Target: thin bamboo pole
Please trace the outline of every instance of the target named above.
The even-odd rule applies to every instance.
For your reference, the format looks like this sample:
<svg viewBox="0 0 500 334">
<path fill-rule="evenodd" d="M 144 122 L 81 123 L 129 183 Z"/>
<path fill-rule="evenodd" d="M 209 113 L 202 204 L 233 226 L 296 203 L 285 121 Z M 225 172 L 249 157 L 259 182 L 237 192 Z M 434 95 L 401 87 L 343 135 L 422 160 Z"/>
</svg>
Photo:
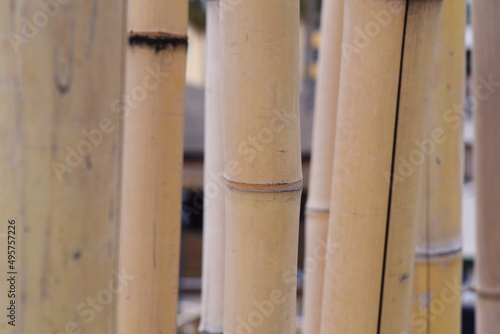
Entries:
<svg viewBox="0 0 500 334">
<path fill-rule="evenodd" d="M 296 283 L 299 212 L 302 181 L 299 119 L 299 76 L 298 69 L 299 3 L 285 0 L 265 0 L 243 1 L 236 4 L 231 0 L 222 0 L 220 29 L 221 57 L 221 104 L 223 113 L 226 192 L 226 235 L 224 333 L 294 333 L 296 325 Z"/>
<path fill-rule="evenodd" d="M 438 36 L 437 56 L 434 68 L 432 96 L 430 102 L 430 118 L 427 134 L 426 168 L 422 195 L 424 204 L 417 227 L 417 236 L 416 259 L 413 287 L 412 306 L 410 316 L 411 333 L 442 333 L 459 334 L 461 329 L 461 303 L 460 292 L 462 277 L 461 230 L 462 170 L 461 166 L 463 148 L 461 123 L 450 119 L 450 113 L 460 109 L 463 104 L 465 72 L 465 35 L 466 6 L 465 1 L 444 0 Z"/>
<path fill-rule="evenodd" d="M 7 219 L 16 219 L 16 333 L 54 333 L 71 332 L 110 333 L 114 330 L 112 321 L 114 292 L 109 289 L 110 283 L 117 287 L 117 281 L 113 275 L 115 247 L 118 154 L 120 119 L 112 110 L 112 101 L 120 97 L 121 63 L 115 60 L 120 57 L 122 44 L 122 29 L 120 13 L 122 1 L 90 2 L 42 2 L 27 0 L 23 1 L 3 1 L 0 15 L 9 15 L 9 19 L 2 17 L 2 59 L 11 58 L 7 76 L 0 79 L 4 97 L 9 97 L 11 105 L 1 104 L 0 173 L 2 226 L 6 226 Z"/>
<path fill-rule="evenodd" d="M 206 30 L 207 42 L 207 68 L 205 90 L 205 127 L 204 184 L 203 249 L 202 305 L 199 331 L 203 333 L 222 333 L 223 325 L 224 291 L 225 204 L 224 189 L 220 187 L 220 181 L 221 173 L 224 169 L 222 146 L 222 120 L 220 106 L 220 87 L 219 36 L 219 0 L 207 0 L 206 7 L 207 26 Z"/>
<path fill-rule="evenodd" d="M 410 166 L 418 149 L 414 141 L 421 141 L 424 135 L 424 125 L 435 44 L 435 35 L 442 1 L 346 1 L 344 7 L 343 56 L 342 60 L 333 175 L 328 242 L 334 249 L 333 255 L 327 258 L 325 273 L 321 334 L 336 332 L 358 334 L 375 333 L 399 334 L 407 329 L 414 258 L 416 210 L 422 161 Z"/>
<path fill-rule="evenodd" d="M 472 19 L 474 35 L 473 64 L 473 111 L 475 127 L 474 154 L 474 175 L 476 194 L 477 240 L 477 250 L 475 262 L 475 283 L 478 296 L 476 307 L 476 328 L 478 334 L 500 333 L 500 267 L 498 263 L 500 252 L 500 224 L 498 218 L 500 214 L 500 158 L 498 149 L 500 145 L 500 114 L 497 109 L 500 104 L 500 94 L 498 89 L 500 78 L 500 70 L 498 63 L 500 56 L 500 43 L 497 38 L 500 30 L 500 2 L 490 0 L 474 0 L 472 6 Z"/>
<path fill-rule="evenodd" d="M 327 247 L 327 237 L 334 150 L 336 118 L 337 111 L 341 53 L 343 14 L 343 0 L 327 0 L 322 3 L 321 24 L 321 41 L 319 51 L 319 67 L 316 93 L 315 110 L 313 130 L 311 169 L 308 196 L 306 207 L 306 249 L 304 266 L 305 270 L 303 328 L 304 334 L 318 334 L 320 329 L 324 271 Z"/>
<path fill-rule="evenodd" d="M 130 96 L 137 99 L 135 105 L 125 116 L 124 132 L 122 202 L 119 267 L 134 278 L 124 293 L 119 295 L 117 316 L 118 333 L 176 333 L 180 241 L 181 185 L 183 150 L 183 133 L 186 53 L 187 41 L 187 2 L 183 0 L 153 1 L 128 0 L 128 47 L 126 51 L 125 90 L 125 100 Z"/>
</svg>

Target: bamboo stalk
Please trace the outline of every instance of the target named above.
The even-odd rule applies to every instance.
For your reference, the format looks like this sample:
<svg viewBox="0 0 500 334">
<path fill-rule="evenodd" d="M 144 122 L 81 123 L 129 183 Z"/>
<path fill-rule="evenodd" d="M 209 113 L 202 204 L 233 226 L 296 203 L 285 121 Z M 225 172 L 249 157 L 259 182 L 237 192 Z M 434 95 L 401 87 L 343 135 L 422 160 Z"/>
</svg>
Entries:
<svg viewBox="0 0 500 334">
<path fill-rule="evenodd" d="M 410 304 L 411 282 L 414 260 L 416 209 L 422 167 L 418 163 L 409 170 L 406 165 L 418 148 L 414 141 L 421 141 L 424 135 L 424 125 L 435 44 L 435 35 L 442 1 L 346 1 L 344 8 L 343 54 L 340 81 L 340 91 L 335 148 L 328 242 L 336 250 L 326 261 L 321 334 L 336 332 L 359 334 L 374 333 L 398 334 L 406 330 Z"/>
<path fill-rule="evenodd" d="M 464 97 L 465 63 L 465 32 L 466 6 L 465 1 L 444 0 L 438 36 L 437 58 L 434 69 L 432 94 L 430 102 L 430 119 L 427 135 L 426 169 L 422 194 L 424 205 L 417 227 L 417 236 L 416 259 L 413 287 L 412 306 L 410 316 L 411 333 L 442 333 L 459 334 L 461 329 L 461 303 L 460 292 L 462 277 L 461 231 L 462 157 L 463 148 L 461 123 L 450 119 L 450 113 L 461 109 Z"/>
<path fill-rule="evenodd" d="M 323 2 L 321 16 L 321 41 L 319 51 L 319 65 L 314 117 L 310 182 L 306 207 L 306 245 L 304 266 L 305 274 L 303 324 L 303 333 L 308 334 L 318 334 L 320 329 L 325 259 L 325 254 L 318 255 L 318 250 L 324 251 L 327 240 L 328 223 L 335 137 L 336 115 L 337 111 L 342 37 L 343 13 L 343 0 L 329 0 Z"/>
<path fill-rule="evenodd" d="M 112 333 L 113 295 L 109 287 L 110 282 L 116 287 L 116 281 L 113 275 L 115 248 L 118 155 L 120 119 L 112 110 L 111 103 L 120 96 L 121 62 L 115 60 L 120 56 L 122 44 L 122 29 L 120 13 L 122 1 L 49 3 L 27 0 L 23 1 L 4 1 L 1 6 L 2 24 L 3 51 L 0 58 L 8 60 L 5 77 L 1 73 L 2 98 L 0 156 L 2 191 L 0 197 L 2 220 L 6 225 L 7 219 L 16 219 L 16 302 L 17 306 L 16 333 L 58 333 L 67 332 Z M 4 98 L 10 99 L 10 104 L 4 104 Z"/>
<path fill-rule="evenodd" d="M 129 0 L 128 5 L 128 47 L 126 51 L 125 93 L 137 97 L 136 106 L 125 115 L 123 161 L 122 205 L 119 266 L 134 278 L 125 291 L 119 295 L 117 317 L 118 333 L 176 333 L 176 325 L 179 270 L 182 161 L 183 157 L 183 126 L 187 32 L 187 2 L 182 0 L 156 1 Z"/>
<path fill-rule="evenodd" d="M 475 128 L 474 151 L 474 174 L 476 197 L 477 237 L 477 250 L 475 262 L 475 283 L 478 296 L 476 307 L 476 329 L 478 334 L 500 333 L 500 268 L 498 261 L 500 250 L 500 243 L 499 239 L 500 231 L 499 215 L 500 189 L 500 160 L 498 150 L 500 143 L 499 129 L 500 125 L 500 116 L 498 109 L 500 102 L 500 94 L 498 89 L 500 78 L 500 70 L 498 66 L 498 62 L 500 55 L 500 43 L 497 37 L 500 26 L 500 5 L 497 1 L 475 0 L 472 6 L 472 19 L 474 35 L 474 43 L 472 68 L 473 74 L 473 94 L 472 99 Z"/>
<path fill-rule="evenodd" d="M 299 212 L 302 183 L 299 118 L 299 85 L 298 64 L 299 8 L 298 3 L 284 0 L 269 0 L 241 1 L 236 6 L 232 0 L 222 0 L 220 29 L 221 61 L 221 103 L 223 115 L 226 192 L 226 235 L 224 333 L 294 333 L 296 325 L 296 275 L 297 265 Z"/>
<path fill-rule="evenodd" d="M 15 249 L 8 248 L 10 242 L 12 247 L 20 247 L 15 242 L 15 235 L 11 235 L 11 239 L 8 238 L 8 233 L 9 220 L 20 222 L 21 204 L 17 196 L 22 174 L 18 166 L 22 149 L 19 130 L 16 118 L 22 111 L 22 106 L 21 102 L 22 90 L 20 83 L 20 78 L 22 74 L 20 57 L 16 57 L 8 38 L 1 38 L 0 45 L 4 51 L 0 57 L 0 185 L 2 190 L 0 194 L 0 207 L 1 217 L 0 246 L 2 250 L 13 251 L 15 256 Z M 12 8 L 12 3 L 4 1 L 0 3 L 0 36 L 7 36 L 11 32 L 17 34 L 17 22 L 20 17 L 20 11 L 18 7 Z M 13 319 L 4 316 L 0 324 L 0 332 L 6 334 L 15 334 L 16 327 L 9 324 Z M 5 308 L 10 307 L 10 299 L 5 299 L 11 295 L 9 282 L 6 277 L 0 281 L 0 289 L 8 295 L 2 298 Z M 9 271 L 7 259 L 3 258 L 1 262 L 1 272 L 5 273 Z M 19 298 L 17 298 L 15 307 L 19 308 Z M 5 310 L 6 315 L 10 315 L 10 310 Z M 11 323 L 19 325 L 18 321 Z"/>
<path fill-rule="evenodd" d="M 203 333 L 223 333 L 224 291 L 225 204 L 224 189 L 219 186 L 221 173 L 224 169 L 222 146 L 222 132 L 220 102 L 220 87 L 219 36 L 219 0 L 207 0 L 206 7 L 207 26 L 206 30 L 207 42 L 207 67 L 205 93 L 205 133 L 204 166 L 204 185 L 203 250 L 202 304 L 199 331 Z"/>
</svg>

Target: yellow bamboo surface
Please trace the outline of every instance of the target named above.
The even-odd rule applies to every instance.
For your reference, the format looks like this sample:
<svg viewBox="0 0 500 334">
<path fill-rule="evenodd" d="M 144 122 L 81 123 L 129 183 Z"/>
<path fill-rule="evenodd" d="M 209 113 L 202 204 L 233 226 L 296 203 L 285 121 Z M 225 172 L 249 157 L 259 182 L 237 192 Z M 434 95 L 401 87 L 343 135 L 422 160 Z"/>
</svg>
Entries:
<svg viewBox="0 0 500 334">
<path fill-rule="evenodd" d="M 221 82 L 221 104 L 223 112 L 225 175 L 227 185 L 226 198 L 226 235 L 224 333 L 295 333 L 296 303 L 296 277 L 299 213 L 302 175 L 299 124 L 299 76 L 298 69 L 299 3 L 282 0 L 263 0 L 235 2 L 230 0 L 222 0 L 220 4 Z"/>
<path fill-rule="evenodd" d="M 462 154 L 463 150 L 462 133 L 461 114 L 455 115 L 460 117 L 451 118 L 450 114 L 462 109 L 464 94 L 465 66 L 465 35 L 466 6 L 465 1 L 444 0 L 438 36 L 437 55 L 433 73 L 433 86 L 429 109 L 430 113 L 427 131 L 425 173 L 422 196 L 424 202 L 417 227 L 416 261 L 413 286 L 412 305 L 410 316 L 411 333 L 442 333 L 459 334 L 461 329 L 461 304 L 460 291 L 462 276 L 461 235 Z"/>
<path fill-rule="evenodd" d="M 224 297 L 224 272 L 225 220 L 225 202 L 224 189 L 221 185 L 224 167 L 222 147 L 222 120 L 220 106 L 220 75 L 219 46 L 219 0 L 209 0 L 206 5 L 207 21 L 206 35 L 207 39 L 207 68 L 205 90 L 205 142 L 204 165 L 203 256 L 202 308 L 199 331 L 207 333 L 222 333 L 223 323 Z"/>
<path fill-rule="evenodd" d="M 3 1 L 0 7 L 0 22 L 2 53 L 0 57 L 0 170 L 2 233 L 7 231 L 7 219 L 16 219 L 16 302 L 17 308 L 16 327 L 5 327 L 6 317 L 0 321 L 0 333 L 113 333 L 113 301 L 117 296 L 109 288 L 110 282 L 115 286 L 114 268 L 119 148 L 120 116 L 112 110 L 113 102 L 120 98 L 122 32 L 121 1 L 64 1 L 48 4 L 32 0 L 19 1 Z M 0 269 L 5 273 L 4 258 Z M 2 305 L 6 300 L 2 292 Z"/>
<path fill-rule="evenodd" d="M 415 160 L 414 153 L 424 136 L 424 123 L 427 109 L 436 33 L 441 1 L 373 1 L 345 1 L 344 13 L 343 53 L 340 80 L 340 92 L 337 122 L 328 243 L 334 248 L 333 255 L 327 258 L 325 273 L 321 333 L 325 334 L 335 332 L 359 334 L 373 333 L 398 334 L 408 329 L 407 322 L 410 307 L 411 279 L 413 273 L 417 203 L 422 166 L 417 163 L 408 167 L 408 161 Z"/>
<path fill-rule="evenodd" d="M 343 0 L 329 0 L 323 2 L 321 24 L 321 42 L 319 50 L 319 72 L 317 81 L 313 135 L 310 182 L 306 207 L 306 245 L 304 267 L 305 275 L 303 322 L 302 328 L 305 334 L 318 334 L 320 329 L 325 257 L 327 237 L 334 150 L 336 117 L 338 99 L 343 19 Z"/>
<path fill-rule="evenodd" d="M 134 277 L 123 293 L 119 295 L 117 317 L 118 333 L 176 333 L 181 217 L 181 191 L 183 144 L 183 137 L 187 16 L 187 2 L 182 0 L 154 1 L 129 0 L 128 5 L 128 45 L 126 49 L 125 80 L 125 93 L 137 98 L 135 105 L 125 116 L 124 134 L 122 200 L 119 267 Z"/>
<path fill-rule="evenodd" d="M 500 186 L 500 161 L 498 148 L 500 144 L 500 114 L 497 109 L 500 104 L 500 94 L 498 90 L 500 78 L 500 69 L 498 65 L 500 57 L 500 43 L 498 39 L 498 32 L 500 28 L 500 2 L 488 0 L 477 0 L 472 3 L 472 20 L 474 35 L 474 44 L 472 64 L 473 79 L 472 100 L 475 129 L 474 150 L 474 174 L 476 198 L 477 242 L 477 251 L 475 261 L 475 286 L 478 293 L 478 299 L 476 305 L 476 333 L 481 334 L 500 333 L 500 268 L 498 261 L 500 250 L 500 224 L 499 220 Z"/>
</svg>

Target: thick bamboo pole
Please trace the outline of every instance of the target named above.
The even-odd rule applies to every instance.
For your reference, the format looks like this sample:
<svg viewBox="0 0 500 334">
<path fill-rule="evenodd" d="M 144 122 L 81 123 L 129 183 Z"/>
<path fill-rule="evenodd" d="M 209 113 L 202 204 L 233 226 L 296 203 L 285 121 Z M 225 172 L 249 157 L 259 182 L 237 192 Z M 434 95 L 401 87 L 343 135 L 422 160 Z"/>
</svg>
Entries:
<svg viewBox="0 0 500 334">
<path fill-rule="evenodd" d="M 438 36 L 436 63 L 434 67 L 432 95 L 430 101 L 430 118 L 428 124 L 426 147 L 425 175 L 422 196 L 424 203 L 417 228 L 416 260 L 413 287 L 412 306 L 410 316 L 411 333 L 442 333 L 459 334 L 461 329 L 461 300 L 460 295 L 462 271 L 461 238 L 462 162 L 463 145 L 462 140 L 462 123 L 450 118 L 450 114 L 463 106 L 465 71 L 465 35 L 466 6 L 465 1 L 444 0 Z"/>
<path fill-rule="evenodd" d="M 498 89 L 500 78 L 500 70 L 498 63 L 500 56 L 500 41 L 498 41 L 498 31 L 500 31 L 500 2 L 491 0 L 474 0 L 472 10 L 472 19 L 474 36 L 473 62 L 472 66 L 474 87 L 473 99 L 475 130 L 474 153 L 474 176 L 476 193 L 477 235 L 477 252 L 475 262 L 475 283 L 478 294 L 478 298 L 476 306 L 476 328 L 478 334 L 500 333 L 500 268 L 498 260 L 500 256 L 500 223 L 498 218 L 500 214 L 500 157 L 498 149 L 500 145 L 500 114 L 497 109 L 500 104 L 500 93 Z"/>
<path fill-rule="evenodd" d="M 322 253 L 326 250 L 328 224 L 333 163 L 337 106 L 338 102 L 343 16 L 343 0 L 328 0 L 323 2 L 321 16 L 321 41 L 319 51 L 319 67 L 316 94 L 312 147 L 311 172 L 306 210 L 306 250 L 304 266 L 305 274 L 303 324 L 303 333 L 308 334 L 317 334 L 320 330 L 324 272 L 326 254 Z"/>
<path fill-rule="evenodd" d="M 8 236 L 9 220 L 20 221 L 19 216 L 21 212 L 21 204 L 18 197 L 22 174 L 17 165 L 20 161 L 22 147 L 20 138 L 22 134 L 16 126 L 17 119 L 22 111 L 21 97 L 22 93 L 20 76 L 22 75 L 20 58 L 13 52 L 11 43 L 7 37 L 9 32 L 17 33 L 17 22 L 20 17 L 20 8 L 4 0 L 0 5 L 0 45 L 3 52 L 0 57 L 0 186 L 2 190 L 0 194 L 0 229 L 0 250 L 14 252 L 12 255 L 16 257 L 15 248 L 21 245 L 15 241 L 15 235 Z M 5 292 L 1 300 L 5 308 L 10 307 L 10 292 L 10 283 L 6 277 L 0 280 L 0 291 Z M 9 324 L 13 319 L 4 316 L 0 322 L 0 332 L 6 334 L 14 334 L 17 328 Z M 2 274 L 9 272 L 7 254 L 3 253 L 0 268 Z M 19 303 L 20 298 L 17 298 L 13 301 Z M 5 310 L 6 314 L 10 315 L 10 310 Z M 12 324 L 19 324 L 19 322 L 12 322 Z M 8 248 L 10 242 L 12 248 Z M 19 308 L 19 304 L 14 307 Z"/>
<path fill-rule="evenodd" d="M 183 0 L 151 1 L 128 0 L 128 46 L 126 53 L 125 93 L 136 99 L 135 108 L 125 114 L 123 161 L 123 184 L 119 266 L 135 278 L 124 293 L 119 296 L 117 313 L 118 333 L 176 333 L 180 241 L 181 185 L 183 150 L 183 134 L 186 48 L 187 44 L 187 2 Z"/>
<path fill-rule="evenodd" d="M 302 182 L 299 117 L 299 78 L 298 69 L 299 3 L 285 0 L 265 0 L 243 1 L 235 5 L 233 0 L 222 0 L 220 29 L 221 57 L 221 104 L 223 113 L 226 192 L 226 233 L 224 333 L 295 333 L 296 310 L 296 282 L 299 212 Z"/>
<path fill-rule="evenodd" d="M 414 156 L 424 135 L 424 126 L 437 27 L 441 1 L 384 1 L 345 1 L 344 10 L 343 54 L 340 81 L 340 92 L 337 123 L 328 242 L 336 249 L 326 262 L 321 333 L 325 334 L 335 332 L 362 334 L 370 333 L 399 334 L 406 330 L 410 304 L 411 281 L 414 260 L 416 209 L 423 158 Z"/>
<path fill-rule="evenodd" d="M 220 106 L 220 74 L 219 51 L 219 0 L 207 0 L 206 8 L 207 25 L 206 29 L 207 43 L 207 68 L 205 88 L 205 127 L 204 184 L 203 247 L 202 307 L 199 331 L 203 333 L 222 333 L 223 323 L 224 295 L 224 284 L 225 202 L 224 189 L 220 185 L 224 167 L 222 147 L 222 120 Z"/>
<path fill-rule="evenodd" d="M 4 1 L 1 6 L 2 23 L 2 62 L 10 58 L 0 81 L 2 85 L 0 159 L 0 204 L 2 215 L 2 226 L 6 226 L 7 219 L 16 219 L 16 333 L 61 333 L 65 332 L 112 333 L 113 303 L 117 291 L 109 288 L 120 286 L 113 274 L 115 247 L 118 154 L 120 121 L 111 104 L 120 97 L 121 67 L 120 57 L 122 41 L 121 1 L 91 2 L 78 1 L 60 2 L 26 0 L 22 1 Z"/>
</svg>

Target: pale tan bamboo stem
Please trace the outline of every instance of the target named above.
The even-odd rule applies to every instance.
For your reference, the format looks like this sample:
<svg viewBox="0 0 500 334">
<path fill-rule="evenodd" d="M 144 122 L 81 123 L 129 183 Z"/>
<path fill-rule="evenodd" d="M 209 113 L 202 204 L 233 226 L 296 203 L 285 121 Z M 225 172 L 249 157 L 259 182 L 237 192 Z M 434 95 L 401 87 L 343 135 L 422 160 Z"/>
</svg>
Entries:
<svg viewBox="0 0 500 334">
<path fill-rule="evenodd" d="M 302 179 L 299 125 L 299 87 L 298 64 L 299 8 L 298 3 L 285 0 L 267 0 L 241 1 L 236 6 L 232 0 L 222 0 L 220 29 L 221 57 L 221 102 L 223 114 L 226 191 L 226 237 L 224 333 L 294 333 L 296 324 L 296 272 L 297 264 L 299 211 Z"/>
<path fill-rule="evenodd" d="M 117 314 L 118 333 L 176 333 L 176 325 L 179 270 L 182 161 L 183 153 L 183 135 L 187 17 L 187 2 L 182 0 L 154 1 L 129 0 L 128 5 L 128 45 L 126 52 L 125 93 L 137 97 L 136 105 L 125 116 L 123 163 L 123 183 L 120 248 L 120 267 L 135 278 L 119 297 Z M 147 92 L 140 97 L 140 92 Z"/>
<path fill-rule="evenodd" d="M 16 55 L 8 38 L 3 37 L 0 41 L 0 46 L 3 51 L 0 57 L 0 185 L 2 190 L 0 194 L 0 219 L 1 223 L 0 240 L 0 246 L 2 250 L 15 251 L 15 249 L 8 249 L 8 242 L 15 242 L 11 246 L 19 249 L 20 243 L 16 244 L 14 239 L 8 239 L 8 220 L 18 221 L 17 227 L 19 230 L 21 208 L 19 189 L 22 182 L 22 173 L 18 165 L 21 161 L 22 143 L 20 139 L 22 135 L 17 121 L 22 112 L 21 65 L 20 57 Z M 20 8 L 12 7 L 12 3 L 4 1 L 0 3 L 0 36 L 7 36 L 10 32 L 18 34 L 17 26 L 20 16 Z M 9 296 L 10 284 L 6 277 L 0 280 L 0 290 L 7 294 L 2 296 L 2 302 L 4 301 L 5 308 L 10 307 L 10 298 L 5 298 Z M 4 316 L 0 322 L 0 333 L 15 334 L 17 327 L 8 324 L 13 320 Z M 3 274 L 9 271 L 6 252 L 1 261 L 0 269 Z M 16 298 L 16 306 L 19 315 L 20 298 Z M 11 324 L 19 325 L 19 319 Z M 5 310 L 6 315 L 10 314 L 10 310 Z M 15 234 L 10 236 L 16 238 Z"/>
<path fill-rule="evenodd" d="M 474 175 L 476 194 L 477 240 L 477 252 L 475 262 L 475 283 L 478 294 L 478 299 L 476 305 L 476 329 L 478 334 L 491 334 L 500 332 L 500 268 L 498 261 L 500 254 L 500 223 L 498 218 L 500 214 L 500 157 L 499 153 L 500 141 L 500 114 L 497 109 L 500 104 L 500 93 L 498 89 L 500 78 L 500 69 L 498 65 L 500 57 L 500 42 L 497 35 L 500 30 L 500 2 L 491 0 L 474 0 L 472 11 L 472 19 L 474 34 L 473 65 L 472 69 L 474 86 L 472 93 L 473 113 L 475 125 L 474 158 Z"/>
<path fill-rule="evenodd" d="M 442 333 L 459 334 L 461 329 L 461 300 L 460 295 L 462 271 L 461 241 L 462 159 L 463 145 L 462 138 L 461 115 L 450 118 L 451 113 L 455 113 L 463 105 L 465 72 L 465 32 L 466 6 L 465 1 L 444 0 L 438 38 L 436 63 L 434 67 L 432 95 L 430 102 L 430 121 L 428 125 L 426 144 L 422 153 L 426 155 L 426 168 L 422 196 L 424 203 L 417 226 L 417 236 L 416 259 L 413 287 L 412 305 L 410 315 L 411 333 Z"/>
<path fill-rule="evenodd" d="M 414 258 L 416 212 L 419 182 L 422 168 L 418 164 L 407 171 L 404 162 L 414 158 L 410 155 L 418 148 L 414 141 L 423 139 L 425 115 L 429 90 L 438 19 L 441 5 L 441 1 L 347 1 L 344 6 L 344 29 L 339 101 L 328 242 L 335 248 L 333 255 L 327 258 L 325 273 L 321 334 L 336 332 L 357 334 L 376 333 L 399 334 L 407 329 Z M 364 43 L 359 38 L 365 28 Z"/>
<path fill-rule="evenodd" d="M 333 167 L 336 117 L 338 100 L 343 18 L 343 0 L 328 0 L 323 2 L 321 24 L 321 41 L 319 51 L 319 65 L 314 117 L 310 182 L 306 207 L 306 245 L 304 266 L 305 275 L 303 323 L 303 334 L 318 334 L 320 329 L 324 271 L 327 247 L 326 248 L 330 201 L 331 183 Z"/>
<path fill-rule="evenodd" d="M 204 168 L 204 200 L 203 233 L 203 261 L 202 302 L 201 317 L 199 331 L 206 333 L 222 333 L 223 323 L 224 295 L 224 282 L 225 204 L 224 187 L 221 187 L 222 175 L 224 168 L 222 146 L 222 121 L 220 105 L 219 20 L 219 0 L 207 0 L 206 7 L 207 26 L 206 30 L 207 42 L 207 67 L 205 93 L 205 133 Z"/>
<path fill-rule="evenodd" d="M 1 214 L 16 219 L 17 259 L 17 306 L 16 333 L 60 333 L 65 332 L 112 333 L 113 294 L 108 284 L 117 285 L 113 275 L 116 216 L 119 117 L 112 110 L 112 102 L 120 96 L 120 63 L 122 29 L 120 13 L 121 1 L 98 2 L 97 6 L 92 2 L 58 2 L 47 7 L 40 5 L 38 1 L 21 1 L 6 1 L 1 5 L 2 21 L 2 59 L 11 58 L 7 77 L 0 77 L 1 86 L 5 88 L 2 99 L 9 95 L 10 105 L 1 103 L 2 138 L 0 142 L 2 191 L 0 196 Z M 3 225 L 8 217 L 2 216 Z"/>
</svg>

